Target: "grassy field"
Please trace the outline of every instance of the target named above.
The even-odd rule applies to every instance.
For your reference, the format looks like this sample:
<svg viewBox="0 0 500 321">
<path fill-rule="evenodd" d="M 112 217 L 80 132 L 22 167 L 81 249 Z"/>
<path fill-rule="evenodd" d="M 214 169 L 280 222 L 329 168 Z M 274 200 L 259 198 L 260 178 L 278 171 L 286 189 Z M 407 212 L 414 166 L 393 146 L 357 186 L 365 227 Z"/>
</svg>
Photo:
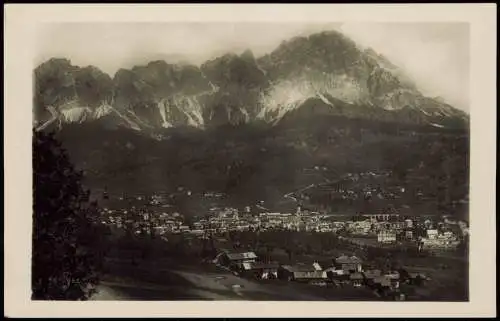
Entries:
<svg viewBox="0 0 500 321">
<path fill-rule="evenodd" d="M 169 241 L 141 239 L 115 244 L 107 254 L 104 266 L 100 294 L 96 298 L 107 298 L 112 297 L 133 300 L 269 300 L 379 300 L 371 290 L 346 286 L 342 288 L 316 286 L 276 280 L 253 280 L 241 278 L 211 263 L 205 263 L 202 256 L 203 241 L 195 238 L 187 239 L 179 235 L 174 237 L 169 237 Z M 362 257 L 367 267 L 380 268 L 380 264 L 389 259 L 410 272 L 420 272 L 431 278 L 423 287 L 403 287 L 404 292 L 408 294 L 408 300 L 427 301 L 466 301 L 468 297 L 468 263 L 465 258 L 453 256 L 434 256 L 420 257 L 409 254 L 388 254 L 383 251 L 369 258 L 364 250 L 357 248 L 351 244 L 340 242 L 330 244 L 323 239 L 334 235 L 299 236 L 302 242 L 320 242 L 308 244 L 314 250 L 294 251 L 290 257 L 285 246 L 278 246 L 286 240 L 265 234 L 260 241 L 261 245 L 256 253 L 265 260 L 277 261 L 283 264 L 310 263 L 318 260 L 326 269 L 334 258 L 344 254 Z M 216 241 L 214 245 L 219 250 L 223 248 L 236 251 L 252 250 L 253 239 L 242 239 L 238 248 L 228 239 Z M 134 249 L 129 247 L 134 244 Z M 320 250 L 321 241 L 323 245 Z"/>
<path fill-rule="evenodd" d="M 213 264 L 205 263 L 182 262 L 171 260 L 138 261 L 134 266 L 127 260 L 107 260 L 106 267 L 107 273 L 102 277 L 101 292 L 95 299 L 111 300 L 265 300 L 278 301 L 282 300 L 319 301 L 327 300 L 342 301 L 377 301 L 382 299 L 375 296 L 371 290 L 364 288 L 357 288 L 347 285 L 340 287 L 331 286 L 327 287 L 320 287 L 307 284 L 277 280 L 256 280 L 239 277 Z M 436 265 L 429 265 L 429 260 L 419 259 L 409 261 L 405 267 L 410 272 L 421 272 L 432 279 L 419 287 L 402 285 L 401 290 L 407 294 L 407 300 L 416 301 L 467 301 L 467 280 L 465 271 L 462 265 L 450 265 L 449 259 L 443 260 L 435 257 Z M 445 261 L 448 265 L 448 269 L 441 269 L 437 267 Z M 311 261 L 319 258 L 303 256 L 303 261 Z"/>
<path fill-rule="evenodd" d="M 311 285 L 275 280 L 257 280 L 242 278 L 222 268 L 210 263 L 193 264 L 193 262 L 183 262 L 168 260 L 139 261 L 133 266 L 129 260 L 109 259 L 105 263 L 106 269 L 94 300 L 254 300 L 287 301 L 359 300 L 366 301 L 378 300 L 376 296 L 369 290 L 350 287 L 344 288 L 322 288 Z"/>
</svg>

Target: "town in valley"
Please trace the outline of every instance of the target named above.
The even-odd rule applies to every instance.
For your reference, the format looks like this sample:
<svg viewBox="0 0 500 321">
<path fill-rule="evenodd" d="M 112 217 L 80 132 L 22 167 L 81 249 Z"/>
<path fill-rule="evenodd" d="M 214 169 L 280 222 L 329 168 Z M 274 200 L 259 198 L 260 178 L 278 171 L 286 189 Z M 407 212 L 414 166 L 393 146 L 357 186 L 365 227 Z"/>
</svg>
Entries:
<svg viewBox="0 0 500 321">
<path fill-rule="evenodd" d="M 155 244 L 160 249 L 152 254 L 150 250 L 130 254 L 130 265 L 137 266 L 149 261 L 174 256 L 176 263 L 185 262 L 206 278 L 221 284 L 238 295 L 245 297 L 245 283 L 252 282 L 247 293 L 259 293 L 252 287 L 271 288 L 286 284 L 296 287 L 298 292 L 313 293 L 309 300 L 333 299 L 338 300 L 460 300 L 467 296 L 467 286 L 456 281 L 465 277 L 467 272 L 468 222 L 446 215 L 432 213 L 415 215 L 399 213 L 395 210 L 387 212 L 349 214 L 318 212 L 303 205 L 303 193 L 315 184 L 283 196 L 296 202 L 293 211 L 282 212 L 272 211 L 272 207 L 262 201 L 239 208 L 224 206 L 224 193 L 208 192 L 196 194 L 181 185 L 175 193 L 160 193 L 131 195 L 104 190 L 98 198 L 100 209 L 99 223 L 108 228 L 111 234 L 129 235 Z M 369 186 L 357 191 L 339 188 L 338 183 L 332 193 L 339 193 L 344 197 L 384 197 L 400 198 L 405 192 L 404 186 L 390 194 Z M 200 199 L 209 200 L 210 207 L 205 212 L 186 215 L 170 204 L 180 196 L 197 203 Z M 271 299 L 266 297 L 255 296 L 256 300 Z M 370 172 L 362 175 L 373 176 L 377 174 Z M 354 174 L 346 174 L 349 179 Z"/>
</svg>

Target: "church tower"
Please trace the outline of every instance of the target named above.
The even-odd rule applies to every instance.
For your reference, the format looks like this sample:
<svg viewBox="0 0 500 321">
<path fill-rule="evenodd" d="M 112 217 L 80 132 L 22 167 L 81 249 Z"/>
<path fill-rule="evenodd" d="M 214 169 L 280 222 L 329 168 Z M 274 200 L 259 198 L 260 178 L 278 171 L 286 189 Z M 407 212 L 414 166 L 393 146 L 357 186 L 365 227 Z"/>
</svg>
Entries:
<svg viewBox="0 0 500 321">
<path fill-rule="evenodd" d="M 296 212 L 296 216 L 300 217 L 302 214 L 302 209 L 301 205 L 298 205 L 297 208 Z"/>
</svg>

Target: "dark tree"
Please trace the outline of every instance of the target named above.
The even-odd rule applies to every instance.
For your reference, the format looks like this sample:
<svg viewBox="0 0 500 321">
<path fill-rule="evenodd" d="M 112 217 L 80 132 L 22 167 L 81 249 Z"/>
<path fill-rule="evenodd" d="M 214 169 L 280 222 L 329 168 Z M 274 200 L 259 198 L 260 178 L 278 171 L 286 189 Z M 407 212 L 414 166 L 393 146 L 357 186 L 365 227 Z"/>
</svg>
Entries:
<svg viewBox="0 0 500 321">
<path fill-rule="evenodd" d="M 86 300 L 93 292 L 98 281 L 97 272 L 100 267 L 99 263 L 102 254 L 96 246 L 101 240 L 94 223 L 96 218 L 97 204 L 89 204 L 89 191 L 84 190 L 81 183 L 82 174 L 74 169 L 65 151 L 53 135 L 39 132 L 33 132 L 33 182 L 34 202 L 32 252 L 32 299 L 37 300 Z"/>
<path fill-rule="evenodd" d="M 270 244 L 266 245 L 266 260 L 267 262 L 271 261 L 271 254 L 273 251 L 274 250 L 274 246 Z"/>
<path fill-rule="evenodd" d="M 293 251 L 288 248 L 286 248 L 285 251 L 287 253 L 289 261 L 293 260 L 292 259 Z"/>
</svg>

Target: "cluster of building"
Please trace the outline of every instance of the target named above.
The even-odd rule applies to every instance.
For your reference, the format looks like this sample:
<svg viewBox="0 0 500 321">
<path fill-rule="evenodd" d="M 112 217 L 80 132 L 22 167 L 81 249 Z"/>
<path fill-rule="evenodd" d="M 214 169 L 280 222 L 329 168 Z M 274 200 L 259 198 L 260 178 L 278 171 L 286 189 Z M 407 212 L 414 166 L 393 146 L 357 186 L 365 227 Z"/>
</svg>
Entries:
<svg viewBox="0 0 500 321">
<path fill-rule="evenodd" d="M 391 244 L 408 241 L 417 243 L 420 249 L 455 249 L 459 244 L 468 234 L 468 224 L 463 221 L 454 221 L 445 217 L 438 219 L 421 219 L 421 217 L 402 217 L 396 214 L 367 214 L 361 216 L 363 219 L 356 221 L 347 221 L 344 225 L 344 230 L 347 236 L 353 236 L 376 237 L 377 241 L 382 244 Z"/>
<path fill-rule="evenodd" d="M 303 282 L 320 286 L 335 286 L 340 287 L 344 286 L 365 287 L 375 290 L 379 295 L 390 296 L 394 295 L 395 299 L 404 299 L 404 294 L 399 291 L 400 284 L 404 283 L 416 285 L 420 285 L 428 279 L 423 273 L 410 273 L 404 270 L 395 271 L 376 269 L 365 269 L 362 260 L 355 256 L 342 255 L 325 262 L 315 262 L 311 264 L 296 264 L 290 265 L 277 262 L 261 262 L 254 252 L 235 253 L 228 251 L 222 251 L 216 257 L 213 262 L 228 269 L 241 276 L 262 279 L 278 279 L 293 282 Z"/>
<path fill-rule="evenodd" d="M 313 185 L 316 191 L 321 191 L 329 196 L 330 201 L 367 199 L 394 200 L 402 197 L 402 196 L 406 191 L 405 187 L 396 185 L 386 186 L 377 182 L 391 175 L 391 172 L 387 171 L 375 171 L 377 172 L 367 171 L 369 172 L 353 173 L 346 173 L 340 180 L 326 184 L 317 185 Z M 309 200 L 309 196 L 303 191 L 309 189 L 307 188 L 295 195 L 297 198 Z M 422 192 L 419 190 L 415 196 L 420 197 L 424 196 Z"/>
<path fill-rule="evenodd" d="M 450 231 L 446 231 L 442 232 L 436 229 L 430 229 L 426 231 L 428 235 L 419 239 L 419 249 L 427 249 L 431 250 L 440 249 L 454 249 L 459 245 L 461 241 L 457 235 Z"/>
<path fill-rule="evenodd" d="M 153 215 L 146 210 L 132 208 L 128 210 L 114 210 L 103 208 L 101 215 L 101 223 L 110 226 L 112 226 L 119 229 L 128 230 L 135 234 L 152 234 L 161 235 L 167 233 L 181 233 L 191 231 L 191 227 L 185 224 L 183 216 L 178 213 L 160 213 L 157 215 Z"/>
<path fill-rule="evenodd" d="M 295 213 L 264 212 L 256 213 L 249 206 L 240 211 L 234 208 L 211 208 L 208 214 L 192 219 L 188 225 L 182 215 L 176 212 L 166 213 L 168 206 L 164 197 L 157 195 L 151 197 L 138 196 L 136 200 L 148 202 L 145 206 L 139 206 L 131 205 L 128 209 L 116 210 L 104 208 L 102 212 L 102 223 L 114 226 L 118 228 L 132 230 L 136 235 L 141 233 L 161 235 L 167 233 L 187 233 L 204 237 L 208 235 L 221 234 L 231 231 L 253 231 L 284 230 L 340 234 L 345 237 L 350 238 L 362 237 L 374 239 L 380 244 L 391 244 L 410 241 L 418 245 L 419 249 L 452 249 L 457 247 L 461 240 L 468 235 L 468 223 L 461 221 L 454 221 L 445 216 L 438 220 L 430 218 L 424 219 L 420 216 L 403 216 L 396 214 L 364 214 L 356 216 L 353 220 L 341 221 L 336 220 L 334 215 L 323 215 L 298 206 Z M 218 197 L 210 193 L 210 197 Z M 188 193 L 191 191 L 180 191 Z"/>
<path fill-rule="evenodd" d="M 287 213 L 278 213 L 268 212 L 253 214 L 247 207 L 244 211 L 240 211 L 234 208 L 212 208 L 208 215 L 193 219 L 190 224 L 186 224 L 183 216 L 178 213 L 167 213 L 163 212 L 154 214 L 145 208 L 136 208 L 133 206 L 127 210 L 113 210 L 105 208 L 102 211 L 102 223 L 120 228 L 127 228 L 131 227 L 136 233 L 140 233 L 146 228 L 145 233 L 151 233 L 147 229 L 152 227 L 158 234 L 171 233 L 188 233 L 200 235 L 208 234 L 221 234 L 230 231 L 263 231 L 280 229 L 281 230 L 307 231 L 322 232 L 334 232 L 340 228 L 339 224 L 326 220 L 326 216 L 322 216 L 317 213 L 298 210 L 295 214 Z"/>
<path fill-rule="evenodd" d="M 387 177 L 390 175 L 390 172 L 383 171 L 379 172 L 371 172 L 360 173 L 347 173 L 342 180 L 332 186 L 331 194 L 333 198 L 350 199 L 355 200 L 361 198 L 370 199 L 368 198 L 391 199 L 399 198 L 401 194 L 405 192 L 405 188 L 402 186 L 395 186 L 383 188 L 379 185 L 365 184 L 359 186 L 359 182 L 362 181 Z"/>
</svg>

